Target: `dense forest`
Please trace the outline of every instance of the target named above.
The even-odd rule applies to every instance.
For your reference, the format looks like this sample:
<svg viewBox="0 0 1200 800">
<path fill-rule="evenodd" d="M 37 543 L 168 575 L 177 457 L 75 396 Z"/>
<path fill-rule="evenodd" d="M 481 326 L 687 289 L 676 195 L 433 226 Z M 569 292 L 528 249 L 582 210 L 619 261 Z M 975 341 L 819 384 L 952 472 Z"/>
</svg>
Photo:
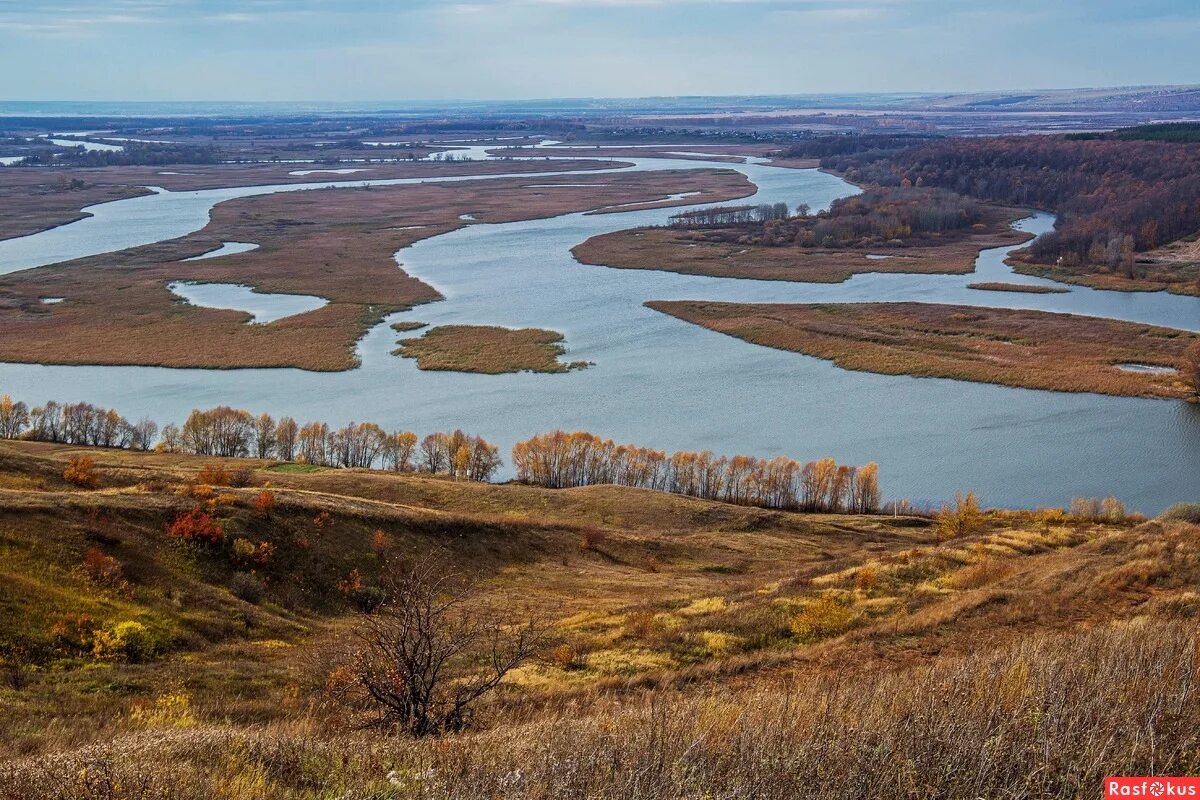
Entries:
<svg viewBox="0 0 1200 800">
<path fill-rule="evenodd" d="M 1139 267 L 1133 253 L 1150 250 L 1200 230 L 1200 146 L 1172 141 L 1141 141 L 1179 134 L 1175 127 L 1163 126 L 1162 136 L 1141 134 L 1132 141 L 1119 131 L 1113 138 L 1086 139 L 1051 136 L 933 139 L 913 146 L 898 136 L 875 142 L 862 141 L 857 151 L 837 137 L 842 152 L 822 157 L 822 166 L 842 173 L 855 182 L 885 186 L 936 187 L 986 200 L 1052 210 L 1060 216 L 1055 231 L 1036 240 L 1029 250 L 1033 260 L 1070 266 L 1098 266 L 1135 278 Z M 793 155 L 808 155 L 821 150 L 816 140 L 793 148 Z"/>
<path fill-rule="evenodd" d="M 143 165 L 158 166 L 177 164 L 215 164 L 220 162 L 220 155 L 216 148 L 206 145 L 126 142 L 122 150 L 85 150 L 82 141 L 78 147 L 70 147 L 56 151 L 42 150 L 27 155 L 22 166 L 66 165 L 84 167 L 131 166 Z"/>
<path fill-rule="evenodd" d="M 1083 141 L 1090 140 L 1155 141 L 1189 143 L 1200 143 L 1200 123 L 1190 122 L 1181 122 L 1177 123 L 1161 123 L 1124 128 L 1109 132 L 1092 132 L 1068 134 L 1066 139 Z"/>
<path fill-rule="evenodd" d="M 786 206 L 758 206 L 720 207 L 681 213 L 671 218 L 672 227 L 700 228 L 696 236 L 706 241 L 727 242 L 770 246 L 797 245 L 805 247 L 827 247 L 866 246 L 888 241 L 905 241 L 969 230 L 983 220 L 980 205 L 976 200 L 944 189 L 890 187 L 870 190 L 859 195 L 835 200 L 828 210 L 810 216 L 805 205 L 798 206 L 795 216 L 788 216 Z"/>
</svg>

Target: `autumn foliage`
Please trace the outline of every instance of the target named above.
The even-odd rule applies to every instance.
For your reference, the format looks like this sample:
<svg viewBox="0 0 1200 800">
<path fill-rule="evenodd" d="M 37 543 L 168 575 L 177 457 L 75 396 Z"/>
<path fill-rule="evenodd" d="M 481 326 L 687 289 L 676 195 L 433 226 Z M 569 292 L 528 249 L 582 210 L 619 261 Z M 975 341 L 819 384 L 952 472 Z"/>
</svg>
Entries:
<svg viewBox="0 0 1200 800">
<path fill-rule="evenodd" d="M 1132 253 L 1152 249 L 1195 232 L 1200 214 L 1200 146 L 1151 141 L 1081 140 L 1052 136 L 931 139 L 911 147 L 909 142 L 892 142 L 897 150 L 873 150 L 824 158 L 822 166 L 844 171 L 851 180 L 889 186 L 937 187 L 1007 204 L 1050 209 L 1060 215 L 1055 231 L 1037 238 L 1029 250 L 1039 263 L 1101 266 L 1135 277 L 1141 268 Z"/>
<path fill-rule="evenodd" d="M 189 511 L 178 514 L 167 529 L 168 536 L 191 544 L 206 545 L 217 545 L 223 540 L 224 534 L 222 527 L 211 515 L 198 507 Z"/>
<path fill-rule="evenodd" d="M 761 507 L 815 511 L 870 513 L 877 511 L 881 500 L 877 466 L 873 463 L 860 467 L 840 465 L 830 458 L 804 464 L 785 457 L 767 459 L 748 456 L 718 457 L 708 451 L 698 452 L 681 451 L 668 455 L 663 451 L 629 445 L 619 445 L 590 433 L 554 431 L 515 444 L 512 457 L 518 480 L 552 488 L 610 484 L 655 489 L 685 495 Z"/>
<path fill-rule="evenodd" d="M 96 488 L 99 482 L 95 467 L 95 460 L 88 456 L 75 456 L 69 463 L 63 473 L 63 478 L 68 482 L 76 486 L 89 489 Z"/>
<path fill-rule="evenodd" d="M 122 567 L 117 559 L 106 554 L 95 546 L 87 548 L 81 566 L 82 570 L 91 582 L 97 585 L 113 588 L 118 587 L 123 583 Z"/>
<path fill-rule="evenodd" d="M 269 516 L 273 513 L 275 506 L 275 494 L 268 489 L 264 489 L 254 496 L 253 506 L 256 513 L 262 516 Z"/>
</svg>

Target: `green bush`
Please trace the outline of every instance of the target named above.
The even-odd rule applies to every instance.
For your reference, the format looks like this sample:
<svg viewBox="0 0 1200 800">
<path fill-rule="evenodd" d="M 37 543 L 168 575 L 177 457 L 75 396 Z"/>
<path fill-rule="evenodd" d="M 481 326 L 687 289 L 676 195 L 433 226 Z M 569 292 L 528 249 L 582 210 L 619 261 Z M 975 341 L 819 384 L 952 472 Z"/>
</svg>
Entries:
<svg viewBox="0 0 1200 800">
<path fill-rule="evenodd" d="M 95 631 L 93 646 L 93 654 L 97 659 L 140 663 L 150 660 L 154 655 L 156 647 L 153 637 L 147 628 L 139 622 L 127 621 L 116 624 L 110 628 Z"/>
<path fill-rule="evenodd" d="M 237 573 L 230 580 L 229 589 L 235 596 L 244 601 L 253 604 L 258 604 L 262 599 L 264 592 L 263 582 L 249 573 Z"/>
</svg>

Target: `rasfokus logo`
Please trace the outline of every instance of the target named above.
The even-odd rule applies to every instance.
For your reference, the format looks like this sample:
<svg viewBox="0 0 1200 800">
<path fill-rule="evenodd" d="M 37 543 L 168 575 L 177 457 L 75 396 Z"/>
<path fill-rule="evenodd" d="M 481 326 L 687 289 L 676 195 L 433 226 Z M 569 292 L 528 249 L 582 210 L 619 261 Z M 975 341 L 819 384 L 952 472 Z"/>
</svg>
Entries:
<svg viewBox="0 0 1200 800">
<path fill-rule="evenodd" d="M 1105 800 L 1116 798 L 1200 798 L 1200 777 L 1138 776 L 1140 777 L 1110 777 L 1105 779 Z"/>
</svg>

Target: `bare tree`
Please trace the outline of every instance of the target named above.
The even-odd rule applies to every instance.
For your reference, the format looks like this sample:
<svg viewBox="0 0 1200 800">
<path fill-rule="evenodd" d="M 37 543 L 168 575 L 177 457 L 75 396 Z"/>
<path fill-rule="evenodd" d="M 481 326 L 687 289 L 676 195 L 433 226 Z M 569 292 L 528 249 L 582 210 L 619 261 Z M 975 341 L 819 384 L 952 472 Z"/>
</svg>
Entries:
<svg viewBox="0 0 1200 800">
<path fill-rule="evenodd" d="M 344 702 L 366 705 L 376 715 L 375 724 L 419 737 L 463 730 L 470 724 L 474 704 L 501 683 L 505 676 L 534 656 L 544 643 L 546 628 L 531 618 L 520 619 L 499 609 L 499 604 L 475 603 L 473 585 L 451 570 L 442 558 L 430 558 L 416 566 L 399 571 L 391 580 L 388 600 L 363 618 L 352 635 L 340 671 L 344 679 L 333 684 L 336 697 Z"/>
</svg>

